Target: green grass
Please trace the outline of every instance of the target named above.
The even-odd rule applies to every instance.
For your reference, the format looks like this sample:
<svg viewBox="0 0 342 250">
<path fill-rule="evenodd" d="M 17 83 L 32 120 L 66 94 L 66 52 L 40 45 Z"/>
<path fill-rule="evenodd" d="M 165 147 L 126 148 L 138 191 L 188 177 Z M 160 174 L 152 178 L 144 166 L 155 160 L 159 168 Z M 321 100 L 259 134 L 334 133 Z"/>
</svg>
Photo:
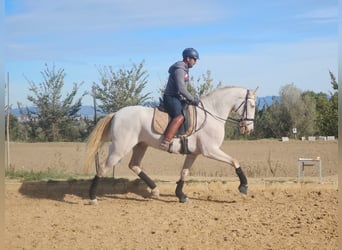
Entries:
<svg viewBox="0 0 342 250">
<path fill-rule="evenodd" d="M 5 173 L 5 177 L 11 179 L 16 179 L 22 181 L 38 181 L 59 180 L 67 180 L 74 179 L 78 177 L 80 177 L 80 175 L 76 174 L 72 174 L 57 172 L 48 171 L 44 172 L 40 171 L 36 172 L 31 170 L 32 171 L 18 170 L 6 170 Z"/>
</svg>

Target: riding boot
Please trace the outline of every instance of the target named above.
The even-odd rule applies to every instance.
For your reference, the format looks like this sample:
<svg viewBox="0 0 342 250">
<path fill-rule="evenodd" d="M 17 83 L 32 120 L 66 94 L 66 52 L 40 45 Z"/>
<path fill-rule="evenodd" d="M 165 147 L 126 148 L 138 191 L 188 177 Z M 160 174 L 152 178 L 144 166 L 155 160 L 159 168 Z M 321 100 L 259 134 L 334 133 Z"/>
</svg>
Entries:
<svg viewBox="0 0 342 250">
<path fill-rule="evenodd" d="M 166 150 L 169 150 L 169 147 L 172 140 L 177 131 L 184 121 L 184 117 L 183 115 L 179 115 L 175 117 L 174 117 L 168 127 L 166 133 L 165 131 L 165 136 L 163 142 L 161 143 L 161 147 Z"/>
</svg>

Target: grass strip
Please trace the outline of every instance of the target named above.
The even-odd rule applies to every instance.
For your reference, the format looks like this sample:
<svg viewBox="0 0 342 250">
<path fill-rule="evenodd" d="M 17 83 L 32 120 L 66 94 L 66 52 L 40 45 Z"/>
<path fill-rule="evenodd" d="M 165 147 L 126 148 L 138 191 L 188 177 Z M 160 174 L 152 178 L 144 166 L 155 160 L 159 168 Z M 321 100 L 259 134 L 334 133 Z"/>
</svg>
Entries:
<svg viewBox="0 0 342 250">
<path fill-rule="evenodd" d="M 5 177 L 11 179 L 16 179 L 22 181 L 38 181 L 59 180 L 65 180 L 76 179 L 82 175 L 66 173 L 49 171 L 40 171 L 12 170 L 6 170 L 5 173 Z"/>
</svg>

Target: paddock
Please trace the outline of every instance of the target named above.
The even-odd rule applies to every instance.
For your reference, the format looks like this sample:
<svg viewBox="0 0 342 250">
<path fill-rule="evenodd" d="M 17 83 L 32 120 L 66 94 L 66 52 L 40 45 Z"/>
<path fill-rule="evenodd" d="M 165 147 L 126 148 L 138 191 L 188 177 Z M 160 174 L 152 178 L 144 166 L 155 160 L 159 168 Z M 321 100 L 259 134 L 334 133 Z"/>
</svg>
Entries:
<svg viewBox="0 0 342 250">
<path fill-rule="evenodd" d="M 222 149 L 239 159 L 249 178 L 249 193 L 247 198 L 242 198 L 237 189 L 238 181 L 230 167 L 212 160 L 201 158 L 196 162 L 184 187 L 191 200 L 189 204 L 179 203 L 174 192 L 183 157 L 153 150 L 147 152 L 143 165 L 145 170 L 159 184 L 161 197 L 157 200 L 147 198 L 148 188 L 129 171 L 126 158 L 118 165 L 115 174 L 118 179 L 114 184 L 109 175 L 103 182 L 102 189 L 98 191 L 99 206 L 87 206 L 90 179 L 84 178 L 80 180 L 59 180 L 47 182 L 22 182 L 6 179 L 5 216 L 5 249 L 167 249 L 337 249 L 337 141 L 296 141 L 260 140 L 258 141 L 226 141 Z M 12 143 L 11 147 L 13 158 L 12 163 L 16 169 L 21 169 L 42 171 L 60 169 L 66 172 L 80 172 L 82 168 L 82 155 L 86 146 L 82 143 L 62 143 L 40 144 Z M 297 158 L 302 157 L 318 157 L 322 160 L 323 181 L 320 185 L 317 172 L 307 172 L 302 183 L 297 183 Z"/>
</svg>

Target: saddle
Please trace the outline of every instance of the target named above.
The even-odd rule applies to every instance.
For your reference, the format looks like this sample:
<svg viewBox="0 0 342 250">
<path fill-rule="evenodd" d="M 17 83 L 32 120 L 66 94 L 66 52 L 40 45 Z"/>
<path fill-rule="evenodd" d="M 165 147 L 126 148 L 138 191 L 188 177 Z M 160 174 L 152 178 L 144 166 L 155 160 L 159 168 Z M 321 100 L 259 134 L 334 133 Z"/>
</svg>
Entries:
<svg viewBox="0 0 342 250">
<path fill-rule="evenodd" d="M 192 134 L 195 128 L 195 107 L 184 102 L 183 104 L 182 102 L 182 113 L 185 118 L 183 123 L 180 127 L 175 136 L 176 137 L 186 137 Z M 164 107 L 162 101 L 159 106 L 154 108 L 154 113 L 153 120 L 152 124 L 154 131 L 161 135 L 163 135 L 172 119 L 171 118 L 166 111 Z"/>
</svg>

